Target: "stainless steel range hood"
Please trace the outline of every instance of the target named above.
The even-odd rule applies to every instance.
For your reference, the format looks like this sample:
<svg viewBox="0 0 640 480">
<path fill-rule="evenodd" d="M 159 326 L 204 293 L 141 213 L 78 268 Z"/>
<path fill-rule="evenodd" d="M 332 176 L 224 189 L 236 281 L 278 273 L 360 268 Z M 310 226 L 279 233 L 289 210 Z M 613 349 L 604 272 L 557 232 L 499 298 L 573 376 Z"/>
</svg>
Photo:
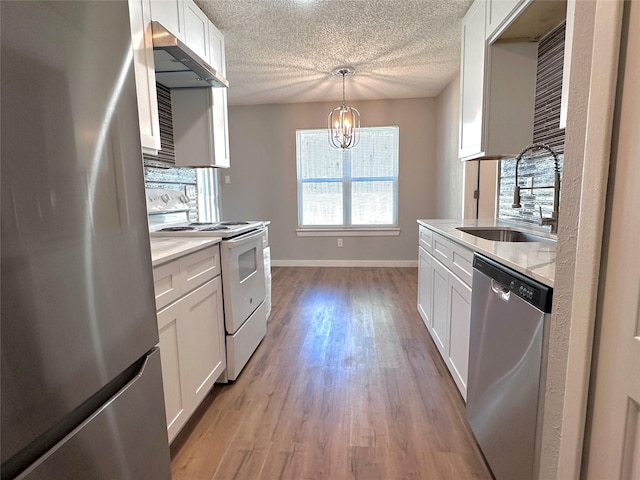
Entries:
<svg viewBox="0 0 640 480">
<path fill-rule="evenodd" d="M 169 88 L 181 88 L 228 87 L 228 82 L 225 77 L 194 52 L 159 22 L 151 22 L 153 34 L 153 44 L 156 78 L 157 82 Z"/>
</svg>

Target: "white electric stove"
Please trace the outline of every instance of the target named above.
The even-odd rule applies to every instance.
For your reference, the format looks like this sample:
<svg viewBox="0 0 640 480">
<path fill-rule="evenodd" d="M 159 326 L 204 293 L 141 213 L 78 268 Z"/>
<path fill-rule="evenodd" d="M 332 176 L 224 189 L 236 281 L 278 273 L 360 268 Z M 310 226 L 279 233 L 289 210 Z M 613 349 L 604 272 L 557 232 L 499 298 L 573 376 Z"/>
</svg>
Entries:
<svg viewBox="0 0 640 480">
<path fill-rule="evenodd" d="M 236 379 L 266 334 L 267 314 L 268 310 L 264 249 L 267 245 L 267 229 L 263 221 L 189 222 L 188 204 L 189 198 L 179 193 L 159 189 L 147 191 L 147 206 L 149 214 L 150 237 L 221 237 L 220 251 L 226 345 L 227 366 L 224 374 L 218 381 L 224 382 Z"/>
</svg>

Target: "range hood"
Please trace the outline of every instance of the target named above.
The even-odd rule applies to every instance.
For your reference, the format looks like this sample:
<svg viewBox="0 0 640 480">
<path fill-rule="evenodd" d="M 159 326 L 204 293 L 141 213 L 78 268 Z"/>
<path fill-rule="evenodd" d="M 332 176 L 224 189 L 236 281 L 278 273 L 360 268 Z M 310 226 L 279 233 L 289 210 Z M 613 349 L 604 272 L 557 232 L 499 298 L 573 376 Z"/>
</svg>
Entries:
<svg viewBox="0 0 640 480">
<path fill-rule="evenodd" d="M 153 45 L 155 68 L 157 82 L 169 88 L 179 88 L 228 87 L 228 82 L 224 76 L 210 65 L 161 24 L 156 21 L 152 21 Z"/>
</svg>

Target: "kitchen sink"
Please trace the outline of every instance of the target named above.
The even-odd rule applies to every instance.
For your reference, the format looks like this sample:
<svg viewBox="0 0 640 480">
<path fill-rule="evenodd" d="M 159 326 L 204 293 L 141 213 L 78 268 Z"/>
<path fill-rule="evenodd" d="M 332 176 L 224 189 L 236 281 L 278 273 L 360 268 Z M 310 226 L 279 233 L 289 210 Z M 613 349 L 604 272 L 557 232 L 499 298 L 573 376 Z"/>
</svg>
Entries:
<svg viewBox="0 0 640 480">
<path fill-rule="evenodd" d="M 541 236 L 526 232 L 504 228 L 463 227 L 458 227 L 457 229 L 465 233 L 489 240 L 503 242 L 555 242 L 555 239 Z"/>
</svg>

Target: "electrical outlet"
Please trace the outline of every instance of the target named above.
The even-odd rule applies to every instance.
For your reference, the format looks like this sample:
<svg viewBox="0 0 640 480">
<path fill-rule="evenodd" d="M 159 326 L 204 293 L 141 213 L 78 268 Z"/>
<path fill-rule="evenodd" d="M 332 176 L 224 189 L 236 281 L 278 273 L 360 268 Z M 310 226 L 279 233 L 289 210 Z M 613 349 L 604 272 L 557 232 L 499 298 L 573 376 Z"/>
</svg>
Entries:
<svg viewBox="0 0 640 480">
<path fill-rule="evenodd" d="M 343 240 L 342 238 L 338 238 L 337 241 L 337 246 L 339 247 L 343 247 Z"/>
</svg>

